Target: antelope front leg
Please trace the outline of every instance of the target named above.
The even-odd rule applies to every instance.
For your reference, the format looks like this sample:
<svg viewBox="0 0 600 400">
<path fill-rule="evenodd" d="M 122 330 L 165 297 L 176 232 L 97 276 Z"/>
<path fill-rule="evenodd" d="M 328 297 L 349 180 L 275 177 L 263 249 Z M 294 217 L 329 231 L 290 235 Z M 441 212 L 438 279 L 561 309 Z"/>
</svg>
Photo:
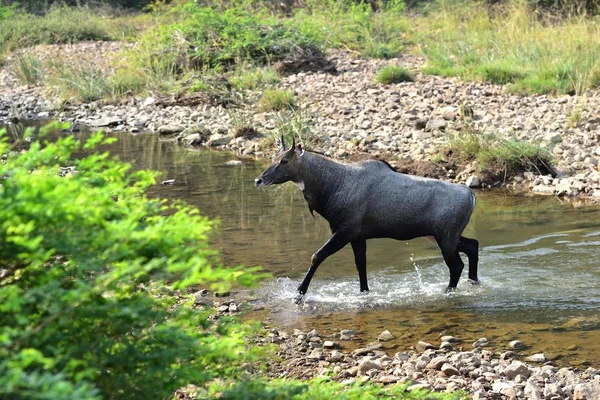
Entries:
<svg viewBox="0 0 600 400">
<path fill-rule="evenodd" d="M 298 295 L 295 302 L 299 302 L 307 291 L 313 276 L 320 264 L 328 257 L 341 249 L 350 242 L 344 235 L 335 232 L 329 239 L 317 252 L 313 254 L 311 261 L 311 265 L 298 289 Z"/>
</svg>

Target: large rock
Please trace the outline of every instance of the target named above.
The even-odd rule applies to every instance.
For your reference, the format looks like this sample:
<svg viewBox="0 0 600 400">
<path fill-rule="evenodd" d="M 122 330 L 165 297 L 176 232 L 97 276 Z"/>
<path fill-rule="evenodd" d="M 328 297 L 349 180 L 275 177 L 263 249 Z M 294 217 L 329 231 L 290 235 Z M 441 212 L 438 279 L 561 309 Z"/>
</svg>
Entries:
<svg viewBox="0 0 600 400">
<path fill-rule="evenodd" d="M 219 133 L 214 133 L 216 134 L 211 135 L 209 139 L 209 145 L 212 147 L 218 146 L 222 146 L 227 144 L 231 141 L 232 137 L 228 135 L 224 135 Z"/>
<path fill-rule="evenodd" d="M 358 374 L 360 375 L 364 375 L 369 371 L 374 369 L 375 370 L 381 370 L 382 368 L 379 364 L 373 361 L 373 360 L 368 359 L 360 362 L 358 366 Z"/>
<path fill-rule="evenodd" d="M 441 370 L 446 376 L 452 376 L 459 375 L 459 372 L 457 368 L 452 365 L 448 363 L 446 363 L 442 365 Z"/>
<path fill-rule="evenodd" d="M 477 188 L 481 186 L 481 182 L 479 177 L 475 175 L 471 175 L 466 181 L 466 186 L 470 188 Z"/>
<path fill-rule="evenodd" d="M 527 398 L 533 400 L 540 400 L 544 399 L 544 397 L 541 388 L 534 382 L 532 382 L 528 381 L 525 386 L 523 391 Z"/>
<path fill-rule="evenodd" d="M 514 361 L 504 370 L 505 376 L 509 379 L 514 379 L 517 375 L 521 375 L 527 378 L 531 375 L 531 370 L 523 363 L 518 361 Z"/>
<path fill-rule="evenodd" d="M 501 394 L 505 396 L 510 400 L 514 400 L 517 399 L 517 394 L 515 388 L 510 384 L 506 382 L 498 381 L 500 382 L 495 382 L 492 386 L 492 390 Z"/>
<path fill-rule="evenodd" d="M 435 358 L 431 360 L 427 366 L 428 370 L 429 369 L 441 370 L 442 366 L 447 363 L 449 363 L 449 362 L 448 358 L 444 357 L 435 357 Z"/>
<path fill-rule="evenodd" d="M 163 134 L 165 135 L 170 134 L 174 134 L 182 132 L 185 128 L 183 126 L 171 124 L 167 124 L 169 125 L 163 125 L 159 127 L 158 127 L 157 131 L 159 134 Z"/>
</svg>

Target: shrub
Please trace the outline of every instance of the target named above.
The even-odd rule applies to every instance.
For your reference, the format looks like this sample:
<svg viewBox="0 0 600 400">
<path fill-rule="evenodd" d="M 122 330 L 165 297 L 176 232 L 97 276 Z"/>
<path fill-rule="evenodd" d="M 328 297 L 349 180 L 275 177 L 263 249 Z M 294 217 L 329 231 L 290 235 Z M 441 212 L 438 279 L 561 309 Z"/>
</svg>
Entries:
<svg viewBox="0 0 600 400">
<path fill-rule="evenodd" d="M 404 1 L 351 1 L 347 0 L 337 1 L 308 0 L 305 8 L 297 10 L 287 24 L 296 28 L 303 34 L 326 47 L 343 48 L 358 52 L 364 56 L 376 58 L 391 58 L 400 54 L 404 47 L 404 34 L 408 29 L 408 24 L 406 19 L 401 18 L 401 13 L 404 8 Z M 377 4 L 377 9 L 372 8 L 371 4 Z"/>
<path fill-rule="evenodd" d="M 219 290 L 232 284 L 248 285 L 256 280 L 252 269 L 224 268 L 207 242 L 213 223 L 188 206 L 147 199 L 143 192 L 155 181 L 155 174 L 147 171 L 130 172 L 130 166 L 93 151 L 96 146 L 109 140 L 97 133 L 84 143 L 67 136 L 51 142 L 35 140 L 25 152 L 11 152 L 6 137 L 0 138 L 0 153 L 9 155 L 0 166 L 0 382 L 0 398 L 109 399 L 168 398 L 177 389 L 189 383 L 200 385 L 213 378 L 237 379 L 240 361 L 251 359 L 255 352 L 245 348 L 246 328 L 230 320 L 211 322 L 206 311 L 193 308 L 193 299 L 184 289 L 199 283 Z"/>
<path fill-rule="evenodd" d="M 296 106 L 296 100 L 293 92 L 289 90 L 271 89 L 266 89 L 262 97 L 259 102 L 259 109 L 262 111 L 270 111 L 293 110 Z"/>
<path fill-rule="evenodd" d="M 378 71 L 375 77 L 375 81 L 382 84 L 391 84 L 405 82 L 411 82 L 415 81 L 415 76 L 410 72 L 403 68 L 404 67 L 390 65 L 382 68 Z"/>
</svg>

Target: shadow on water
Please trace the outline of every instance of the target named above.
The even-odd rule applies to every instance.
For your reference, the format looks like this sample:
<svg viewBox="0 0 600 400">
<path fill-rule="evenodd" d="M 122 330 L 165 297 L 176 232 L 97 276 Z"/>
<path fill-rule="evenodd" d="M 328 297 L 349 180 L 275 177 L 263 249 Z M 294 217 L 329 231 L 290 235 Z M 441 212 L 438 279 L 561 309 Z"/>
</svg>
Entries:
<svg viewBox="0 0 600 400">
<path fill-rule="evenodd" d="M 229 153 L 187 150 L 148 134 L 137 136 L 123 135 L 107 150 L 138 168 L 160 170 L 164 180 L 175 179 L 174 186 L 156 185 L 150 189 L 149 195 L 184 200 L 198 207 L 204 215 L 220 219 L 220 226 L 213 240 L 214 246 L 221 250 L 225 264 L 261 265 L 275 277 L 254 291 L 254 303 L 265 308 L 252 315 L 272 320 L 273 325 L 287 329 L 318 329 L 325 336 L 346 328 L 359 331 L 358 340 L 344 345 L 349 348 L 373 341 L 382 330 L 389 329 L 396 337 L 385 348 L 402 350 L 422 339 L 438 344 L 440 335 L 449 334 L 464 340 L 463 346 L 470 349 L 472 341 L 485 334 L 495 350 L 505 350 L 510 340 L 517 338 L 529 346 L 526 353 L 542 352 L 559 364 L 600 365 L 600 207 L 577 208 L 552 197 L 526 197 L 498 191 L 477 193 L 477 208 L 464 234 L 479 239 L 482 246 L 480 256 L 481 286 L 468 285 L 465 273 L 456 292 L 448 296 L 443 293 L 449 274 L 437 249 L 423 239 L 404 242 L 380 239 L 368 241 L 368 267 L 371 292 L 365 296 L 358 295 L 358 282 L 350 246 L 332 256 L 319 268 L 303 304 L 295 306 L 291 300 L 312 255 L 329 236 L 328 224 L 321 218 L 310 216 L 300 192 L 291 184 L 259 190 L 254 187 L 253 180 L 267 164 L 246 159 L 237 165 L 227 164 L 236 157 Z"/>
</svg>

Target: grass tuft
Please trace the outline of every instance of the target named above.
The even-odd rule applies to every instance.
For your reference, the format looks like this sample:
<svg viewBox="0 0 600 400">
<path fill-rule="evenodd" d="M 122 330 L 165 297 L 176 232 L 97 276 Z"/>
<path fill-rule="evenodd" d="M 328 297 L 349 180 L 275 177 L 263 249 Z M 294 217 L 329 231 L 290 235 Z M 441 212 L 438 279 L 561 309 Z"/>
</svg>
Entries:
<svg viewBox="0 0 600 400">
<path fill-rule="evenodd" d="M 279 82 L 280 78 L 276 71 L 270 68 L 253 68 L 255 69 L 241 70 L 237 70 L 235 74 L 229 81 L 235 88 L 240 89 L 252 90 L 263 87 L 267 85 Z"/>
<path fill-rule="evenodd" d="M 553 173 L 552 166 L 552 156 L 547 150 L 533 143 L 512 138 L 506 139 L 496 135 L 477 132 L 469 129 L 451 136 L 445 152 L 461 163 L 472 161 L 478 161 L 479 169 L 486 175 L 488 179 L 504 181 L 518 173 L 526 171 L 532 171 L 544 174 Z"/>
<path fill-rule="evenodd" d="M 382 68 L 378 71 L 375 77 L 375 81 L 382 84 L 391 84 L 405 82 L 414 82 L 415 78 L 414 74 L 399 66 L 390 65 Z"/>
<path fill-rule="evenodd" d="M 43 69 L 42 62 L 36 57 L 30 54 L 20 54 L 16 56 L 16 61 L 11 67 L 12 73 L 23 83 L 29 85 L 37 85 L 42 81 L 43 73 Z"/>
<path fill-rule="evenodd" d="M 294 94 L 291 90 L 266 89 L 262 97 L 259 102 L 259 110 L 264 112 L 269 111 L 273 111 L 294 110 L 296 107 L 296 99 Z"/>
</svg>

